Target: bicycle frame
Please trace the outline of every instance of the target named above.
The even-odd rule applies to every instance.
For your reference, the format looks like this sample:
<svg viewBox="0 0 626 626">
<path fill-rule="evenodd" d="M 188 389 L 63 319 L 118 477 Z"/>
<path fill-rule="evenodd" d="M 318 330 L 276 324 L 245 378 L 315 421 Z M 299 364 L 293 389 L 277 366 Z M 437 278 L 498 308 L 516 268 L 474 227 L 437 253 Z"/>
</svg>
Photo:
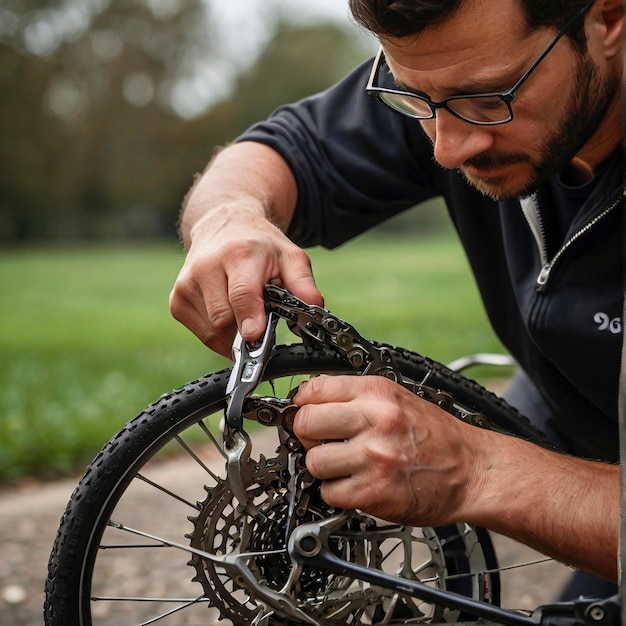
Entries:
<svg viewBox="0 0 626 626">
<path fill-rule="evenodd" d="M 583 599 L 573 602 L 541 606 L 535 609 L 540 618 L 528 617 L 484 602 L 480 602 L 452 592 L 429 587 L 419 581 L 405 580 L 340 559 L 329 550 L 328 544 L 329 528 L 343 520 L 339 517 L 319 523 L 311 523 L 297 527 L 290 538 L 289 549 L 290 556 L 299 564 L 339 574 L 347 574 L 355 578 L 396 591 L 419 599 L 444 605 L 460 610 L 492 623 L 510 626 L 533 626 L 577 624 L 619 624 L 620 604 L 618 596 L 604 600 Z"/>
</svg>

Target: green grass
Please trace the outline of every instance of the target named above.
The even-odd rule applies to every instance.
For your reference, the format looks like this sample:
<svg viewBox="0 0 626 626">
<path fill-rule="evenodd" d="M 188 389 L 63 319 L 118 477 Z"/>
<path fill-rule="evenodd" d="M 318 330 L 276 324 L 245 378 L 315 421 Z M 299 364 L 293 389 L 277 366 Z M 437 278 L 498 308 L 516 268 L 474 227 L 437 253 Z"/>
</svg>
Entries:
<svg viewBox="0 0 626 626">
<path fill-rule="evenodd" d="M 113 433 L 159 395 L 205 373 L 226 367 L 228 361 L 209 352 L 197 339 L 171 318 L 167 307 L 168 295 L 185 255 L 173 244 L 125 247 L 82 246 L 70 248 L 14 250 L 0 254 L 0 482 L 13 482 L 25 476 L 51 478 L 73 470 L 86 464 Z M 352 323 L 363 336 L 411 348 L 443 361 L 471 352 L 500 349 L 488 327 L 476 291 L 456 241 L 448 235 L 427 242 L 366 237 L 333 252 L 311 250 L 317 281 L 332 312 Z M 281 340 L 292 340 L 283 333 Z"/>
</svg>

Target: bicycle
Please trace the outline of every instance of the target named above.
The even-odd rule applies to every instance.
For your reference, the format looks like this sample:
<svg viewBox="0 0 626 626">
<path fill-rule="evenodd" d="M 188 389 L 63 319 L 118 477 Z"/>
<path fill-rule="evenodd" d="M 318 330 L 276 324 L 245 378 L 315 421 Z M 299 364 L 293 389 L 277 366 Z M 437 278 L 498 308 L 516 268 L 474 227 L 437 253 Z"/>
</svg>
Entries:
<svg viewBox="0 0 626 626">
<path fill-rule="evenodd" d="M 309 306 L 279 287 L 266 286 L 267 329 L 258 345 L 248 346 L 238 334 L 233 347 L 234 367 L 203 377 L 165 395 L 132 420 L 108 442 L 89 467 L 69 500 L 51 553 L 45 591 L 44 615 L 47 626 L 126 624 L 206 623 L 218 619 L 236 625 L 283 626 L 290 624 L 398 624 L 455 622 L 519 625 L 619 624 L 619 598 L 604 601 L 582 598 L 576 602 L 542 605 L 531 613 L 500 607 L 499 565 L 488 531 L 461 523 L 439 528 L 412 528 L 376 519 L 361 512 L 332 509 L 319 496 L 319 482 L 307 472 L 302 446 L 291 430 L 296 409 L 290 399 L 303 378 L 322 374 L 385 375 L 465 422 L 549 445 L 529 421 L 500 398 L 458 372 L 414 352 L 366 340 L 352 326 L 321 307 Z M 190 459 L 182 486 L 171 488 L 166 459 L 175 447 Z M 295 345 L 275 346 L 276 327 L 281 318 L 302 341 Z M 162 501 L 140 525 L 134 523 L 149 495 L 157 494 Z M 111 581 L 126 574 L 127 594 L 110 594 Z"/>
</svg>

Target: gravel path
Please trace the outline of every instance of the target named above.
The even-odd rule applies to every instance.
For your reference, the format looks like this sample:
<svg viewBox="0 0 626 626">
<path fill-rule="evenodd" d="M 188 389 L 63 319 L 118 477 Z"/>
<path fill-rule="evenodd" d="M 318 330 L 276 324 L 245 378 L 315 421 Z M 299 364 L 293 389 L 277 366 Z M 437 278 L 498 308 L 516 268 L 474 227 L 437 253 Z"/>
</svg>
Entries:
<svg viewBox="0 0 626 626">
<path fill-rule="evenodd" d="M 41 626 L 43 622 L 42 612 L 43 590 L 49 553 L 54 540 L 60 516 L 76 484 L 76 478 L 48 484 L 31 484 L 15 490 L 0 492 L 0 626 Z M 531 608 L 542 602 L 549 601 L 570 571 L 550 561 L 537 567 L 514 569 L 502 574 L 504 603 L 511 602 L 518 608 Z M 531 561 L 542 557 L 501 538 L 495 538 L 496 550 L 501 563 L 522 559 Z M 170 483 L 183 485 L 189 482 L 190 461 L 185 458 L 163 463 L 162 470 Z M 126 563 L 113 568 L 111 579 L 128 589 L 129 582 L 140 578 Z M 138 508 L 137 515 L 154 515 L 154 507 L 144 506 Z M 204 613 L 203 623 L 216 623 L 215 618 Z"/>
<path fill-rule="evenodd" d="M 17 490 L 0 492 L 0 626 L 40 626 L 43 622 L 42 610 L 44 581 L 47 573 L 47 561 L 56 533 L 60 517 L 77 481 L 71 479 L 43 485 L 30 484 Z"/>
</svg>

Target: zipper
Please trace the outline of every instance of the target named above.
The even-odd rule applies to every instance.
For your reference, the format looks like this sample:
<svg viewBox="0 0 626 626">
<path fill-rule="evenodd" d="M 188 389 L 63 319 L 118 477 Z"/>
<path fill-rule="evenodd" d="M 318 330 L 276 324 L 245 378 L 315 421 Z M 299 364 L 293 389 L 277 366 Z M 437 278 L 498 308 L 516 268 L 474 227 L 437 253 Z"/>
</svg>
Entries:
<svg viewBox="0 0 626 626">
<path fill-rule="evenodd" d="M 554 266 L 561 257 L 575 242 L 620 205 L 624 198 L 626 192 L 623 192 L 617 200 L 607 208 L 591 220 L 569 238 L 557 252 L 551 260 L 548 259 L 544 224 L 539 211 L 536 196 L 534 195 L 521 199 L 520 202 L 522 209 L 536 242 L 540 256 L 541 268 L 536 280 L 536 289 L 541 292 L 545 290 L 548 281 L 552 270 Z"/>
</svg>

